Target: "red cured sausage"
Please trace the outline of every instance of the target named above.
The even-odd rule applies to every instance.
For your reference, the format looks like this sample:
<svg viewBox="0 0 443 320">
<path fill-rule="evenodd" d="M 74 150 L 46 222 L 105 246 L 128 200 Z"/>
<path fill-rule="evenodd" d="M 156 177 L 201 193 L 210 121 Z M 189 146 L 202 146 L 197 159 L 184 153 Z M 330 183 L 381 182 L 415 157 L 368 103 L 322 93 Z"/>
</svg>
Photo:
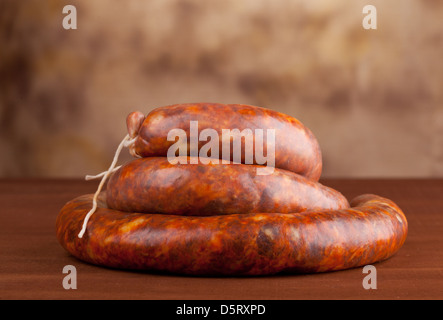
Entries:
<svg viewBox="0 0 443 320">
<path fill-rule="evenodd" d="M 290 171 L 275 169 L 271 175 L 256 175 L 258 165 L 230 164 L 191 164 L 189 158 L 185 157 L 187 164 L 170 164 L 167 158 L 159 157 L 151 157 L 134 160 L 126 164 L 112 175 L 107 186 L 107 204 L 109 208 L 130 212 L 161 213 L 179 215 L 207 215 L 259 213 L 275 212 L 284 213 L 292 213 L 310 210 L 335 209 L 349 208 L 349 204 L 346 198 L 339 192 Z"/>
<path fill-rule="evenodd" d="M 222 129 L 239 130 L 249 129 L 253 131 L 260 128 L 264 133 L 268 129 L 275 129 L 275 167 L 297 173 L 315 181 L 319 180 L 322 168 L 321 152 L 317 140 L 311 131 L 295 118 L 275 111 L 259 107 L 237 104 L 197 103 L 195 104 L 180 104 L 154 109 L 145 117 L 139 112 L 132 112 L 127 119 L 128 131 L 131 137 L 137 137 L 134 144 L 130 149 L 131 154 L 143 157 L 166 157 L 169 147 L 176 142 L 167 140 L 168 133 L 173 129 L 181 129 L 186 132 L 188 141 L 187 154 L 192 156 L 190 152 L 190 121 L 198 121 L 198 131 L 200 132 L 205 129 L 214 129 L 220 137 L 218 155 L 219 159 L 234 160 L 232 151 L 229 158 L 223 155 L 222 144 Z M 245 143 L 243 140 L 241 146 L 242 154 L 240 163 L 246 163 L 244 155 Z M 208 141 L 198 141 L 198 150 Z M 263 147 L 266 154 L 269 143 Z M 256 161 L 254 156 L 253 164 L 264 164 Z"/>
<path fill-rule="evenodd" d="M 390 200 L 374 195 L 363 195 L 352 200 L 350 209 L 318 211 L 290 214 L 271 214 L 267 213 L 201 217 L 154 214 L 130 213 L 108 209 L 103 195 L 96 213 L 92 216 L 84 237 L 80 239 L 77 235 L 86 214 L 91 207 L 92 195 L 85 195 L 68 202 L 62 209 L 56 221 L 57 237 L 62 246 L 75 257 L 94 264 L 117 268 L 167 271 L 180 274 L 201 275 L 263 275 L 284 272 L 320 272 L 345 269 L 374 263 L 391 257 L 404 243 L 408 229 L 407 220 L 398 206 Z"/>
</svg>

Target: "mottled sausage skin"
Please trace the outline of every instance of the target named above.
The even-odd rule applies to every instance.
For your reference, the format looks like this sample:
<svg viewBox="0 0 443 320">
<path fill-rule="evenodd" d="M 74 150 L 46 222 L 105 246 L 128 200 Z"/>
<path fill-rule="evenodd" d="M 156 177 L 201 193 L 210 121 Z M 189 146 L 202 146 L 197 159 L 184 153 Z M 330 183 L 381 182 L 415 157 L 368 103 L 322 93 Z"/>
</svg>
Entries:
<svg viewBox="0 0 443 320">
<path fill-rule="evenodd" d="M 348 208 L 349 204 L 346 198 L 337 191 L 292 172 L 275 168 L 272 174 L 266 175 L 257 175 L 258 165 L 230 164 L 191 164 L 191 157 L 185 157 L 181 158 L 185 163 L 170 164 L 167 158 L 159 157 L 151 157 L 134 160 L 126 164 L 112 175 L 107 186 L 107 204 L 109 208 L 129 212 L 159 213 L 179 215 L 212 215 L 250 213 L 267 213 L 271 212 L 288 213 L 302 212 L 308 210 L 339 209 Z"/>
<path fill-rule="evenodd" d="M 256 129 L 261 129 L 266 136 L 266 129 L 275 129 L 275 167 L 291 171 L 297 173 L 315 181 L 319 180 L 322 168 L 322 161 L 321 152 L 317 141 L 313 133 L 298 120 L 287 115 L 271 110 L 259 107 L 237 104 L 198 103 L 180 104 L 157 108 L 152 111 L 147 115 L 138 132 L 138 137 L 131 148 L 131 153 L 144 157 L 165 157 L 169 147 L 176 142 L 167 140 L 168 132 L 173 129 L 181 129 L 186 132 L 188 140 L 188 157 L 189 154 L 190 121 L 198 121 L 198 133 L 207 128 L 216 130 L 219 136 L 220 145 L 218 156 L 223 159 L 222 146 L 222 129 L 240 129 L 251 129 L 254 133 Z M 241 163 L 245 163 L 244 152 L 245 148 L 244 141 L 242 141 L 242 156 Z M 208 141 L 199 141 L 199 150 Z M 225 156 L 225 160 L 233 160 L 231 151 L 231 159 Z M 265 155 L 268 146 L 264 145 Z M 254 156 L 254 164 L 264 164 L 255 162 Z"/>
<path fill-rule="evenodd" d="M 130 213 L 108 209 L 103 195 L 96 213 L 90 219 L 85 236 L 81 239 L 77 236 L 85 216 L 91 207 L 93 195 L 85 195 L 68 202 L 62 209 L 56 221 L 57 237 L 62 246 L 75 257 L 91 263 L 115 268 L 166 271 L 179 274 L 200 275 L 267 275 L 281 272 L 306 273 L 340 270 L 374 263 L 391 257 L 404 243 L 408 228 L 406 218 L 398 206 L 390 200 L 374 195 L 361 195 L 351 202 L 352 209 L 313 211 L 292 214 L 264 213 L 199 217 L 156 214 Z"/>
</svg>

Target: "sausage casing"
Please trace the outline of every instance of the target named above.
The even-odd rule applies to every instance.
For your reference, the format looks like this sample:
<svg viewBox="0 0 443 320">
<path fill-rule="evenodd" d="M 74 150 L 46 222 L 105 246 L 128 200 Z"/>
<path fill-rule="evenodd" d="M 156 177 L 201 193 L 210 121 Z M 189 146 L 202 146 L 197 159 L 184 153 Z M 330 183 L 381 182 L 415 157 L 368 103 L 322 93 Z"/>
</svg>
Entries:
<svg viewBox="0 0 443 320">
<path fill-rule="evenodd" d="M 135 128 L 139 131 L 134 144 L 131 148 L 131 153 L 143 157 L 167 157 L 168 149 L 176 142 L 167 140 L 168 133 L 174 129 L 180 129 L 186 131 L 188 142 L 186 155 L 190 156 L 190 121 L 198 121 L 198 131 L 209 129 L 215 130 L 220 138 L 218 157 L 222 159 L 237 161 L 233 158 L 233 152 L 224 157 L 222 145 L 223 129 L 236 130 L 242 131 L 247 128 L 253 131 L 257 129 L 265 131 L 271 129 L 275 129 L 275 140 L 274 144 L 275 154 L 275 167 L 291 171 L 297 173 L 315 181 L 319 180 L 322 168 L 322 159 L 319 145 L 313 133 L 298 120 L 282 113 L 259 107 L 237 104 L 197 103 L 193 104 L 189 103 L 156 108 L 147 115 L 141 125 L 138 124 L 127 128 L 133 136 Z M 241 141 L 241 162 L 245 164 L 245 142 Z M 131 113 L 129 122 L 137 122 L 140 117 L 136 117 Z M 198 151 L 207 142 L 198 140 Z M 266 154 L 269 144 L 264 143 L 263 149 Z M 254 157 L 252 164 L 264 164 L 258 163 Z M 256 139 L 254 135 L 254 147 Z"/>
<path fill-rule="evenodd" d="M 98 209 L 91 219 L 84 237 L 80 239 L 77 235 L 86 214 L 91 207 L 92 195 L 81 196 L 67 203 L 62 209 L 56 221 L 57 238 L 63 247 L 75 257 L 94 264 L 117 268 L 166 271 L 174 273 L 196 275 L 264 275 L 282 272 L 320 272 L 345 269 L 374 263 L 391 257 L 404 243 L 408 229 L 407 220 L 398 206 L 390 200 L 374 195 L 362 195 L 351 201 L 352 208 L 339 210 L 312 211 L 292 214 L 274 214 L 264 213 L 198 217 L 192 216 L 177 216 L 158 214 L 129 213 L 107 208 L 103 193 Z"/>
<path fill-rule="evenodd" d="M 159 157 L 151 157 L 134 160 L 126 164 L 113 174 L 108 182 L 107 189 L 107 204 L 109 208 L 130 212 L 159 213 L 181 215 L 212 215 L 250 213 L 290 213 L 301 212 L 309 210 L 338 209 L 348 208 L 349 204 L 346 198 L 337 191 L 292 172 L 276 168 L 271 175 L 257 175 L 257 165 L 231 164 L 191 164 L 190 157 L 185 157 L 186 164 L 170 164 L 167 158 Z"/>
</svg>

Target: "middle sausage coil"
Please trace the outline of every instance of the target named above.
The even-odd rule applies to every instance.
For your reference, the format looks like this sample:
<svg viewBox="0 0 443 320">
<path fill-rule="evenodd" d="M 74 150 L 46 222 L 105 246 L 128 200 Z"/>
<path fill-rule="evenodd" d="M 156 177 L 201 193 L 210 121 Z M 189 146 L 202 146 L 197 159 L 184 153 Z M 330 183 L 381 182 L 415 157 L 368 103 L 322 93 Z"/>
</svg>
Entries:
<svg viewBox="0 0 443 320">
<path fill-rule="evenodd" d="M 124 165 L 111 176 L 107 188 L 107 204 L 109 208 L 122 211 L 130 212 L 153 213 L 200 216 L 258 213 L 291 213 L 304 212 L 308 210 L 335 210 L 348 208 L 349 204 L 347 200 L 340 192 L 292 172 L 276 168 L 271 175 L 256 175 L 256 165 L 234 164 L 191 164 L 189 160 L 186 164 L 171 164 L 166 157 L 151 157 L 134 160 Z"/>
</svg>

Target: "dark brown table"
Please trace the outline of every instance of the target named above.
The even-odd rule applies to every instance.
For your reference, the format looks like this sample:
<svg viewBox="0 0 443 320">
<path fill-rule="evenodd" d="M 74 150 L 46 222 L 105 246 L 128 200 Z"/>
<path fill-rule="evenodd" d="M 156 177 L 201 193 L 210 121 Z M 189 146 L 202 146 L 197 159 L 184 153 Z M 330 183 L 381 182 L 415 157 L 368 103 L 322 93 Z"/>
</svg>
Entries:
<svg viewBox="0 0 443 320">
<path fill-rule="evenodd" d="M 212 299 L 217 300 L 258 299 L 282 300 L 291 299 L 443 299 L 443 179 L 392 179 L 388 180 L 372 179 L 322 179 L 323 183 L 340 191 L 349 199 L 363 193 L 373 193 L 390 198 L 402 208 L 409 222 L 409 233 L 406 242 L 399 252 L 389 260 L 375 264 L 377 271 L 377 290 L 365 290 L 362 285 L 363 277 L 362 268 L 320 274 L 298 275 L 286 275 L 246 278 L 235 278 L 193 277 L 114 270 L 88 264 L 71 257 L 58 243 L 55 236 L 55 219 L 63 204 L 78 195 L 95 192 L 98 181 L 85 182 L 80 180 L 2 179 L 0 185 L 0 299 L 147 299 L 152 300 L 175 299 Z M 77 290 L 65 290 L 61 282 L 66 275 L 61 272 L 66 264 L 77 268 Z"/>
</svg>

